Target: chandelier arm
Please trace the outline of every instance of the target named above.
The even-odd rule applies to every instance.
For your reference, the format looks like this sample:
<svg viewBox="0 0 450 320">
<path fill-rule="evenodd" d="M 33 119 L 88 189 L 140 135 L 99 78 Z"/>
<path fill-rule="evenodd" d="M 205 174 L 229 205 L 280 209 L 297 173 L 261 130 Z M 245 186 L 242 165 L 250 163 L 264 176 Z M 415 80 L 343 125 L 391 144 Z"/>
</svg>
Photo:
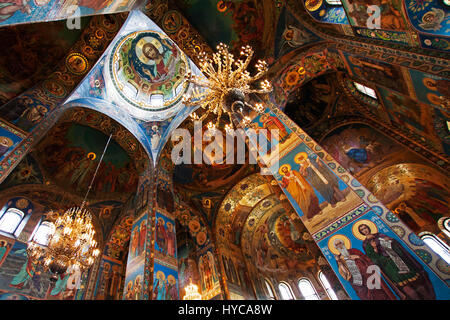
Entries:
<svg viewBox="0 0 450 320">
<path fill-rule="evenodd" d="M 263 89 L 250 89 L 246 91 L 246 93 L 250 94 L 254 93 L 259 94 L 261 94 L 269 93 L 273 90 Z"/>
<path fill-rule="evenodd" d="M 89 186 L 81 206 L 80 210 L 82 210 L 84 208 L 87 198 L 88 195 L 91 189 L 97 173 L 102 161 L 108 147 L 111 139 L 112 137 L 112 132 L 109 137 L 106 145 L 104 149 L 98 164 L 95 171 L 92 179 Z"/>
<path fill-rule="evenodd" d="M 252 58 L 253 58 L 253 49 L 248 56 L 247 56 L 241 69 L 243 71 L 247 69 L 250 63 Z"/>
<path fill-rule="evenodd" d="M 198 86 L 202 87 L 206 87 L 211 89 L 213 88 L 209 83 L 205 81 L 205 79 L 194 77 L 193 77 L 189 79 L 189 83 L 190 82 Z"/>
<path fill-rule="evenodd" d="M 267 73 L 267 70 L 263 71 L 258 72 L 254 77 L 253 75 L 253 81 L 259 80 L 261 78 Z"/>
</svg>

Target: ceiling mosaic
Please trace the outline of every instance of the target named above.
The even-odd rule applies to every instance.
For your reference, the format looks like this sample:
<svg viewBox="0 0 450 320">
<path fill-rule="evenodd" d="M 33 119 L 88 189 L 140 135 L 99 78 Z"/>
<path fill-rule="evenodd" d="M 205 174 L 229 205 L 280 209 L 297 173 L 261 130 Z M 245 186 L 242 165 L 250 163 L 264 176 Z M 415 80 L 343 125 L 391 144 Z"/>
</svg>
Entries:
<svg viewBox="0 0 450 320">
<path fill-rule="evenodd" d="M 167 36 L 155 31 L 139 31 L 123 37 L 115 46 L 109 61 L 109 71 L 114 86 L 125 101 L 132 106 L 147 111 L 162 111 L 170 108 L 179 101 L 186 91 L 188 83 L 183 79 L 190 70 L 185 56 Z M 131 114 L 134 110 L 130 109 Z"/>
<path fill-rule="evenodd" d="M 81 28 L 70 30 L 66 28 L 65 21 L 61 21 L 46 23 L 30 24 L 5 27 L 1 30 L 2 45 L 0 48 L 0 55 L 2 58 L 0 62 L 0 104 L 5 103 L 19 94 L 30 88 L 34 84 L 47 78 L 66 53 L 73 45 L 80 35 L 89 20 L 89 17 L 83 17 L 80 22 Z"/>
<path fill-rule="evenodd" d="M 48 180 L 65 190 L 83 197 L 90 183 L 108 139 L 108 133 L 113 133 L 113 138 L 101 163 L 90 194 L 90 199 L 119 199 L 123 202 L 136 191 L 139 172 L 143 171 L 148 165 L 146 156 L 139 142 L 129 132 L 114 121 L 104 115 L 94 111 L 79 109 L 72 109 L 63 116 L 47 135 L 35 148 L 33 152 L 34 156 L 40 164 Z"/>
<path fill-rule="evenodd" d="M 414 232 L 419 233 L 425 230 L 439 234 L 438 222 L 440 218 L 450 216 L 448 205 L 450 181 L 448 176 L 431 167 L 425 165 L 414 163 L 401 163 L 382 169 L 372 176 L 366 184 L 368 189 L 389 208 L 399 216 Z"/>
<path fill-rule="evenodd" d="M 320 121 L 329 116 L 331 112 L 336 99 L 336 95 L 335 93 L 337 84 L 335 74 L 326 74 L 313 79 L 298 88 L 291 93 L 288 98 L 283 111 L 298 125 L 305 130 L 307 130 L 311 127 L 317 125 Z"/>
<path fill-rule="evenodd" d="M 304 0 L 304 4 L 307 11 L 313 18 L 320 22 L 326 23 L 343 24 L 349 24 L 345 11 L 342 5 L 334 3 L 336 1 L 318 0 Z"/>
<path fill-rule="evenodd" d="M 255 205 L 246 220 L 243 226 L 241 239 L 243 253 L 246 259 L 260 271 L 266 273 L 273 273 L 296 272 L 307 269 L 315 262 L 315 256 L 319 254 L 318 248 L 316 247 L 312 238 L 303 225 L 300 231 L 288 218 L 289 214 L 281 203 L 276 195 L 271 195 Z"/>
<path fill-rule="evenodd" d="M 142 12 L 138 11 L 132 11 L 110 46 L 77 89 L 67 100 L 71 103 L 78 103 L 108 114 L 132 132 L 144 146 L 155 162 L 173 130 L 188 116 L 192 109 L 185 107 L 181 100 L 182 96 L 189 92 L 190 88 L 184 77 L 189 73 L 199 74 L 199 70 L 162 30 Z"/>
</svg>

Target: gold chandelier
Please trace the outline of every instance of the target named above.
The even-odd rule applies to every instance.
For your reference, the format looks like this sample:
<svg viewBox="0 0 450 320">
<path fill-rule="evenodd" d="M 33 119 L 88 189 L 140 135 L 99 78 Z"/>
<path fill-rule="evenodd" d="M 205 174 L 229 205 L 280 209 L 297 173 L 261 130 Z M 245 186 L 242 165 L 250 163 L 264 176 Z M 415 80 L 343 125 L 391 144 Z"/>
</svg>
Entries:
<svg viewBox="0 0 450 320">
<path fill-rule="evenodd" d="M 260 89 L 252 89 L 250 85 L 254 82 L 261 79 L 267 72 L 268 68 L 266 61 L 258 60 L 256 65 L 257 73 L 252 77 L 247 69 L 253 56 L 254 52 L 250 46 L 245 46 L 241 48 L 240 57 L 236 60 L 229 50 L 228 46 L 221 43 L 217 47 L 217 52 L 213 54 L 213 58 L 209 58 L 205 52 L 199 53 L 199 64 L 201 72 L 208 78 L 198 77 L 189 73 L 186 80 L 198 86 L 193 89 L 191 96 L 184 96 L 183 103 L 187 106 L 199 106 L 206 111 L 199 117 L 195 112 L 190 115 L 193 120 L 201 121 L 205 120 L 210 113 L 217 115 L 215 123 L 209 122 L 207 126 L 210 129 L 218 128 L 220 119 L 223 113 L 227 114 L 231 122 L 225 126 L 226 130 L 234 128 L 233 121 L 233 113 L 240 113 L 241 117 L 240 122 L 244 127 L 250 123 L 250 118 L 246 115 L 242 114 L 243 108 L 234 108 L 233 103 L 239 100 L 242 104 L 259 113 L 264 111 L 263 105 L 259 103 L 254 106 L 244 101 L 245 95 L 252 93 L 268 93 L 273 89 L 267 79 L 260 82 Z"/>
<path fill-rule="evenodd" d="M 112 135 L 111 133 L 105 147 L 83 201 L 80 207 L 74 207 L 68 210 L 53 223 L 53 232 L 49 237 L 47 246 L 40 245 L 34 241 L 28 244 L 27 253 L 28 257 L 36 264 L 43 265 L 45 270 L 50 270 L 53 274 L 51 280 L 56 282 L 57 276 L 63 274 L 70 268 L 77 268 L 81 271 L 85 270 L 93 264 L 100 251 L 97 247 L 97 243 L 95 239 L 95 232 L 92 221 L 92 215 L 85 207 L 87 197 L 91 189 L 97 173 L 111 139 Z"/>
<path fill-rule="evenodd" d="M 183 300 L 202 300 L 202 296 L 201 295 L 198 291 L 198 286 L 192 283 L 192 279 L 190 279 L 190 283 L 184 288 L 185 290 L 185 295 L 183 296 Z"/>
<path fill-rule="evenodd" d="M 34 242 L 29 245 L 27 249 L 28 256 L 33 260 L 43 265 L 45 269 L 50 271 L 55 274 L 63 274 L 71 266 L 78 268 L 82 271 L 91 266 L 100 252 L 96 247 L 98 242 L 94 239 L 95 233 L 90 212 L 85 209 L 76 207 L 68 210 L 54 222 L 54 232 L 50 235 L 47 247 L 42 246 Z"/>
</svg>

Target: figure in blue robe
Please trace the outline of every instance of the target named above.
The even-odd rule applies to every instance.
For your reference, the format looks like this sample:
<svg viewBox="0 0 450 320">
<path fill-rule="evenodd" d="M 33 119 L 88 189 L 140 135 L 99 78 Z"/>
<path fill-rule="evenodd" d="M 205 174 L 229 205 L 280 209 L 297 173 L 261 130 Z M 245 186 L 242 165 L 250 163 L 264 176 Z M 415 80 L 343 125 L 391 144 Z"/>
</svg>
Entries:
<svg viewBox="0 0 450 320">
<path fill-rule="evenodd" d="M 56 282 L 54 287 L 50 293 L 51 296 L 56 296 L 63 292 L 64 292 L 67 287 L 67 282 L 70 276 L 69 274 L 65 275 L 58 275 L 58 279 Z"/>
<path fill-rule="evenodd" d="M 29 280 L 34 276 L 35 270 L 35 266 L 30 259 L 27 258 L 26 262 L 23 264 L 19 272 L 15 275 L 10 284 L 11 287 L 15 287 L 19 289 L 22 289 L 24 285 L 26 285 Z"/>
<path fill-rule="evenodd" d="M 368 154 L 365 148 L 353 148 L 349 150 L 344 153 L 349 157 L 357 162 L 362 163 L 366 163 L 368 159 Z"/>
</svg>

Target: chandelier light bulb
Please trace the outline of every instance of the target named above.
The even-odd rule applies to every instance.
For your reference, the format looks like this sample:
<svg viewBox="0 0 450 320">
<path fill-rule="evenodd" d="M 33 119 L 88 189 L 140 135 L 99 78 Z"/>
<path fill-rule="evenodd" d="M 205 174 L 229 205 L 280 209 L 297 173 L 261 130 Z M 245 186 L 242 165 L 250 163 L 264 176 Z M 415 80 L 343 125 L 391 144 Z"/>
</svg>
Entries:
<svg viewBox="0 0 450 320">
<path fill-rule="evenodd" d="M 201 295 L 198 291 L 198 286 L 192 283 L 192 279 L 190 279 L 190 284 L 185 287 L 185 291 L 186 293 L 184 297 L 183 296 L 183 300 L 202 300 L 202 296 Z"/>
</svg>

